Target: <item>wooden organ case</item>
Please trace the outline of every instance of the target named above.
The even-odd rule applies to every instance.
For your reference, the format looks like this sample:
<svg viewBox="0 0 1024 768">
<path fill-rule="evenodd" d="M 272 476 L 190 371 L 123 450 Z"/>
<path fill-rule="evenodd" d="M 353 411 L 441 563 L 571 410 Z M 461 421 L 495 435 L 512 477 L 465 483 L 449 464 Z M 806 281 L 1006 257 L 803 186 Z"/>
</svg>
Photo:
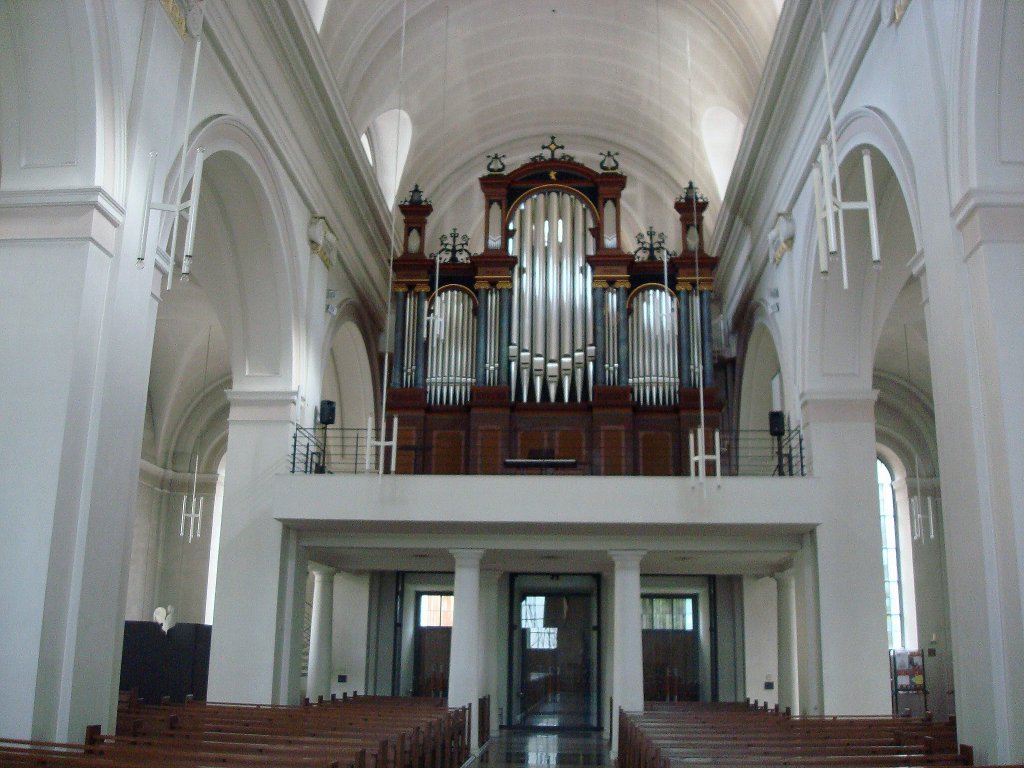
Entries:
<svg viewBox="0 0 1024 768">
<path fill-rule="evenodd" d="M 399 417 L 397 472 L 436 474 L 501 474 L 527 471 L 607 475 L 689 475 L 690 437 L 700 424 L 699 377 L 703 376 L 705 421 L 709 437 L 720 424 L 722 405 L 714 380 L 710 328 L 710 302 L 716 261 L 704 252 L 703 214 L 707 204 L 691 183 L 676 203 L 685 249 L 680 257 L 664 249 L 664 237 L 650 229 L 634 251 L 622 247 L 619 198 L 627 182 L 610 152 L 596 172 L 563 153 L 554 138 L 543 153 L 508 173 L 499 156 L 493 156 L 480 182 L 485 204 L 483 253 L 470 254 L 467 237 L 454 230 L 441 236 L 439 250 L 429 255 L 424 248 L 426 223 L 433 209 L 417 186 L 399 206 L 404 220 L 403 252 L 394 262 L 395 331 L 387 415 Z"/>
</svg>

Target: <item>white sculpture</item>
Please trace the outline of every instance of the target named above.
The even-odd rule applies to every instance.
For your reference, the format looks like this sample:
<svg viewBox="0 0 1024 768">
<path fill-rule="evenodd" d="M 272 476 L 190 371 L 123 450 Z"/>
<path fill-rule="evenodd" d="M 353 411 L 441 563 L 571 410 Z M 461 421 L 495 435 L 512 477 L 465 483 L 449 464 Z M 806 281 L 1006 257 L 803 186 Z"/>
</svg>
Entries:
<svg viewBox="0 0 1024 768">
<path fill-rule="evenodd" d="M 153 622 L 160 624 L 162 631 L 166 634 L 176 623 L 174 616 L 174 609 L 173 605 L 168 605 L 166 609 L 162 607 L 157 607 L 154 611 L 152 618 Z"/>
</svg>

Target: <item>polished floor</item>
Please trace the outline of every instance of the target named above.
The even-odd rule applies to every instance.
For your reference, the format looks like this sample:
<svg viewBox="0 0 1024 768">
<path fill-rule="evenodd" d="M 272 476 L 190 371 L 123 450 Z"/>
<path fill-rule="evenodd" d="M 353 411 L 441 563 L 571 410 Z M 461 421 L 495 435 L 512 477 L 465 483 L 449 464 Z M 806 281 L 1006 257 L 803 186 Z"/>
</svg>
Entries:
<svg viewBox="0 0 1024 768">
<path fill-rule="evenodd" d="M 514 766 L 611 766 L 612 762 L 609 755 L 608 744 L 600 732 L 587 731 L 532 732 L 528 731 L 504 731 L 492 738 L 482 760 L 491 768 L 510 768 Z"/>
<path fill-rule="evenodd" d="M 521 719 L 521 727 L 532 728 L 583 729 L 592 728 L 596 721 L 596 713 L 590 703 L 590 697 L 577 695 L 570 693 L 558 693 L 550 696 L 543 702 L 536 705 Z"/>
</svg>

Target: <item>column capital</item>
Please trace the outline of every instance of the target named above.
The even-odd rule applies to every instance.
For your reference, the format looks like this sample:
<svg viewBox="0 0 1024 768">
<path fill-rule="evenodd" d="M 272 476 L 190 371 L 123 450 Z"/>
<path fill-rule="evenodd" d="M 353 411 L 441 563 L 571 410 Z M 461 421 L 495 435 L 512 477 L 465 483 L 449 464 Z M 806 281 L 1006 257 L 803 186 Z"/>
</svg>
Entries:
<svg viewBox="0 0 1024 768">
<path fill-rule="evenodd" d="M 480 561 L 487 550 L 481 549 L 466 549 L 458 548 L 449 550 L 455 561 L 456 567 L 479 567 Z"/>
<path fill-rule="evenodd" d="M 786 570 L 773 573 L 770 576 L 780 585 L 786 585 L 794 583 L 795 576 L 794 572 L 791 568 Z"/>
<path fill-rule="evenodd" d="M 639 568 L 640 562 L 647 553 L 647 550 L 608 550 L 608 554 L 615 564 L 616 568 L 625 567 L 632 567 Z"/>
<path fill-rule="evenodd" d="M 225 391 L 230 406 L 229 421 L 284 421 L 293 422 L 295 406 L 298 398 L 298 390 L 249 390 L 231 389 Z"/>
<path fill-rule="evenodd" d="M 337 569 L 320 563 L 309 562 L 307 566 L 309 572 L 313 573 L 316 578 L 325 578 L 332 577 L 337 573 Z"/>
<path fill-rule="evenodd" d="M 801 408 L 804 424 L 819 423 L 875 423 L 874 407 L 880 391 L 874 389 L 869 390 L 831 391 L 805 391 L 801 396 Z"/>
</svg>

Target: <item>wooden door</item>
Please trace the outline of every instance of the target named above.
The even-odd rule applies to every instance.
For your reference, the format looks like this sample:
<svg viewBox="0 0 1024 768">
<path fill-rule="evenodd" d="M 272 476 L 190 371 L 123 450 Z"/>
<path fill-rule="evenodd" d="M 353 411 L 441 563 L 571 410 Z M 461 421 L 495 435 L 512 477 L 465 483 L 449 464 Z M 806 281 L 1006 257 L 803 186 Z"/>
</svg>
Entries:
<svg viewBox="0 0 1024 768">
<path fill-rule="evenodd" d="M 449 672 L 451 640 L 451 627 L 417 627 L 415 632 L 414 651 L 414 680 L 413 693 L 416 696 L 447 697 Z"/>
</svg>

